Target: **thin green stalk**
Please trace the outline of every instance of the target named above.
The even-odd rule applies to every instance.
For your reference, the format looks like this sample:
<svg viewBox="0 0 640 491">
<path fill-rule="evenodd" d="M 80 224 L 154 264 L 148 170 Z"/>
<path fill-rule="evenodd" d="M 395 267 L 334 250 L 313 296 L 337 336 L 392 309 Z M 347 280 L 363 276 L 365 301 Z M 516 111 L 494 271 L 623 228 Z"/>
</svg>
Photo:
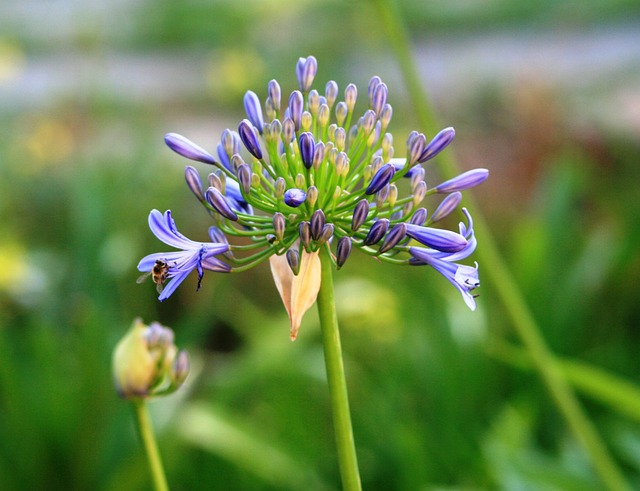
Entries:
<svg viewBox="0 0 640 491">
<path fill-rule="evenodd" d="M 625 490 L 630 489 L 624 477 L 592 423 L 584 412 L 578 401 L 572 388 L 566 380 L 554 356 L 549 349 L 533 316 L 516 282 L 500 254 L 486 222 L 480 213 L 478 207 L 474 207 L 474 218 L 477 240 L 483 245 L 476 250 L 480 260 L 485 266 L 484 274 L 489 277 L 501 299 L 515 329 L 558 408 L 576 437 L 590 457 L 592 463 L 606 487 L 611 490 Z M 425 131 L 433 135 L 440 129 L 432 107 L 428 100 L 413 61 L 409 38 L 395 4 L 387 0 L 373 0 L 399 64 L 419 122 Z M 445 178 L 450 178 L 459 173 L 456 163 L 450 152 L 439 156 L 440 168 Z M 473 206 L 473 199 L 467 195 L 466 200 Z"/>
<path fill-rule="evenodd" d="M 159 451 L 155 439 L 152 425 L 145 399 L 137 399 L 132 401 L 136 421 L 147 459 L 154 486 L 155 491 L 169 491 L 169 489 L 165 475 Z"/>
<path fill-rule="evenodd" d="M 322 333 L 325 362 L 330 395 L 337 450 L 343 489 L 347 491 L 361 491 L 361 486 L 350 414 L 347 389 L 335 303 L 332 270 L 333 266 L 327 251 L 323 250 L 320 254 L 321 264 L 321 285 L 317 300 L 318 309 Z"/>
</svg>

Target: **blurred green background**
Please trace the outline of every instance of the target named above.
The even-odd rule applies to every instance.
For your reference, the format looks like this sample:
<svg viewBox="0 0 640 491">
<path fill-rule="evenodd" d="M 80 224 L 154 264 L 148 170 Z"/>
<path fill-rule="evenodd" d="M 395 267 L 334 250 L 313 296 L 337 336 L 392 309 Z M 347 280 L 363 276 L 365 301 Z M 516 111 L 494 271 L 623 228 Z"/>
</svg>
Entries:
<svg viewBox="0 0 640 491">
<path fill-rule="evenodd" d="M 310 310 L 295 343 L 289 341 L 287 319 L 266 265 L 240 275 L 208 275 L 199 294 L 193 277 L 162 305 L 150 283 L 136 285 L 138 259 L 163 248 L 146 227 L 149 209 L 172 209 L 180 230 L 195 240 L 205 240 L 209 219 L 183 183 L 184 162 L 163 145 L 163 134 L 175 130 L 213 152 L 221 131 L 243 119 L 242 95 L 249 88 L 264 98 L 268 79 L 277 78 L 286 94 L 295 87 L 296 58 L 314 53 L 319 63 L 316 88 L 335 78 L 341 88 L 354 81 L 364 94 L 369 77 L 379 74 L 389 87 L 396 155 L 403 156 L 405 136 L 418 125 L 397 65 L 374 8 L 366 1 L 143 1 L 2 0 L 0 16 L 0 489 L 147 490 L 151 486 L 129 406 L 115 395 L 110 376 L 110 352 L 136 316 L 175 328 L 177 345 L 189 349 L 194 367 L 185 389 L 150 406 L 172 489 L 339 489 L 339 482 L 317 316 Z M 455 126 L 458 135 L 451 148 L 464 168 L 488 167 L 492 177 L 474 193 L 551 349 L 563 359 L 587 412 L 632 485 L 640 486 L 639 331 L 640 227 L 640 7 L 637 1 L 400 1 L 419 70 L 444 126 Z M 355 254 L 335 277 L 355 433 L 364 488 L 377 490 L 482 489 L 529 490 L 600 490 L 589 462 L 530 365 L 490 281 L 483 281 L 478 311 L 469 313 L 454 288 L 428 268 L 393 268 Z M 427 169 L 427 184 L 438 184 L 437 161 Z"/>
</svg>

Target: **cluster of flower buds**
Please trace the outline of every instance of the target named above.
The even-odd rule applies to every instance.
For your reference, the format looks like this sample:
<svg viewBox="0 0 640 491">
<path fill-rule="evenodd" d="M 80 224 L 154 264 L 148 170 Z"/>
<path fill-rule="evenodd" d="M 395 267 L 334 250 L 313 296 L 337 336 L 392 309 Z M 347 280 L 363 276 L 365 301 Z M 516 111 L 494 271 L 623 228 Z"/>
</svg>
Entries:
<svg viewBox="0 0 640 491">
<path fill-rule="evenodd" d="M 122 398 L 129 399 L 165 395 L 173 392 L 181 386 L 187 377 L 190 367 L 189 359 L 186 351 L 177 349 L 174 343 L 174 334 L 172 330 L 155 322 L 148 326 L 143 323 L 141 319 L 135 319 L 130 329 L 117 345 L 113 354 L 112 366 L 115 386 L 118 393 Z"/>
<path fill-rule="evenodd" d="M 180 156 L 216 167 L 204 184 L 197 169 L 187 165 L 185 174 L 188 187 L 214 218 L 215 224 L 208 230 L 212 242 L 195 243 L 178 233 L 169 212 L 152 211 L 149 220 L 151 229 L 160 240 L 180 250 L 149 255 L 139 263 L 140 271 L 150 272 L 161 263 L 164 274 L 154 279 L 168 284 L 159 298 L 166 299 L 190 272 L 196 269 L 201 280 L 204 270 L 231 272 L 243 271 L 269 258 L 276 283 L 288 310 L 299 303 L 308 304 L 308 298 L 299 301 L 286 297 L 296 290 L 296 277 L 314 278 L 319 275 L 307 273 L 306 268 L 319 268 L 319 261 L 304 258 L 315 255 L 322 249 L 328 249 L 336 269 L 344 266 L 354 248 L 384 261 L 396 264 L 429 265 L 445 276 L 462 294 L 469 308 L 475 309 L 475 298 L 470 292 L 479 285 L 477 268 L 456 264 L 472 253 L 476 245 L 471 217 L 463 208 L 467 223 L 461 223 L 459 232 L 431 227 L 458 207 L 462 191 L 483 182 L 489 175 L 486 169 L 471 170 L 434 187 L 427 187 L 423 165 L 449 145 L 455 136 L 454 128 L 445 128 L 430 139 L 415 130 L 407 137 L 406 158 L 394 158 L 393 136 L 387 130 L 392 114 L 387 85 L 374 75 L 367 88 L 368 109 L 358 118 L 354 113 L 359 90 L 352 83 L 346 86 L 340 101 L 338 83 L 329 80 L 323 93 L 311 88 L 317 72 L 316 58 L 299 58 L 296 68 L 299 87 L 284 100 L 277 80 L 269 81 L 264 106 L 254 92 L 248 91 L 243 99 L 247 117 L 240 122 L 236 131 L 225 129 L 213 155 L 181 135 L 170 133 L 165 136 L 165 143 Z M 425 197 L 435 194 L 447 195 L 431 215 L 421 204 Z M 229 244 L 229 237 L 249 238 L 238 245 Z M 298 330 L 292 317 L 292 338 Z"/>
</svg>

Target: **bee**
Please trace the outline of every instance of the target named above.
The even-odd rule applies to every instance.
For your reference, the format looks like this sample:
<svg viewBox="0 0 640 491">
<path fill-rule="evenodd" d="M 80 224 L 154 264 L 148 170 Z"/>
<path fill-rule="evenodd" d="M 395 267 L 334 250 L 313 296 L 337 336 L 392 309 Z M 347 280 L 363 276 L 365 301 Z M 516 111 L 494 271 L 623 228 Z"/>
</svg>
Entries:
<svg viewBox="0 0 640 491">
<path fill-rule="evenodd" d="M 145 273 L 138 278 L 137 281 L 138 284 L 142 283 L 148 276 L 151 276 L 153 281 L 156 285 L 157 293 L 161 293 L 162 291 L 169 272 L 169 266 L 167 262 L 163 260 L 156 260 L 155 264 L 150 271 Z"/>
</svg>

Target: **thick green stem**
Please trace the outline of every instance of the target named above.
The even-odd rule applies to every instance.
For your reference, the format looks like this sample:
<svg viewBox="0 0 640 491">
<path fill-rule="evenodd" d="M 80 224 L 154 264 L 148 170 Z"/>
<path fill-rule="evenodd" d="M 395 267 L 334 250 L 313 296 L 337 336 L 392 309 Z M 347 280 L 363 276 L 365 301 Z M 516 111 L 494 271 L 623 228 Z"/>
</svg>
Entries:
<svg viewBox="0 0 640 491">
<path fill-rule="evenodd" d="M 146 402 L 144 399 L 137 399 L 132 402 L 134 408 L 135 418 L 144 448 L 154 486 L 155 491 L 168 491 L 169 489 L 165 475 L 159 451 L 156 443 L 150 418 Z"/>
<path fill-rule="evenodd" d="M 488 276 L 501 299 L 515 329 L 558 408 L 576 437 L 588 454 L 603 483 L 611 490 L 624 490 L 629 489 L 624 477 L 595 428 L 584 412 L 578 401 L 572 388 L 564 377 L 556 359 L 548 347 L 534 318 L 516 282 L 500 254 L 486 222 L 477 207 L 474 207 L 474 222 L 479 245 L 477 252 L 480 261 L 484 266 L 484 273 Z M 435 134 L 440 128 L 431 105 L 428 100 L 414 64 L 408 35 L 395 4 L 387 0 L 374 0 L 382 23 L 399 64 L 418 119 L 425 132 Z M 444 178 L 450 178 L 459 173 L 456 163 L 451 153 L 443 153 L 438 160 Z M 473 206 L 473 199 L 468 196 L 464 198 Z"/>
<path fill-rule="evenodd" d="M 343 487 L 344 491 L 356 491 L 361 490 L 361 486 L 350 414 L 347 389 L 335 303 L 332 270 L 333 266 L 327 251 L 323 250 L 320 254 L 321 264 L 321 285 L 317 300 L 318 309 L 322 333 L 325 362 L 330 395 L 338 458 Z"/>
</svg>

